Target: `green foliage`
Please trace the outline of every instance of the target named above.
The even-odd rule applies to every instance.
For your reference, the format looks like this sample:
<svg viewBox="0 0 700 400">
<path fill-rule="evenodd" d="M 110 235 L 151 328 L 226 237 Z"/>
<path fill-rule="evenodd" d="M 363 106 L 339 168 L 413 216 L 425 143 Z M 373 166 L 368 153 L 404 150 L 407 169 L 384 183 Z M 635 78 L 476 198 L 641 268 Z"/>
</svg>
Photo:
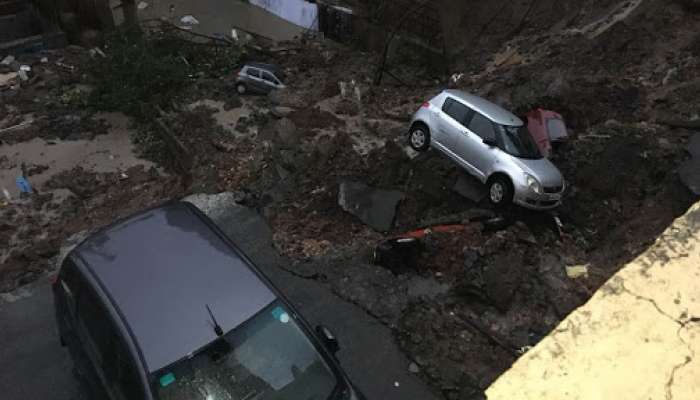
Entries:
<svg viewBox="0 0 700 400">
<path fill-rule="evenodd" d="M 122 112 L 137 117 L 144 117 L 141 112 L 145 107 L 156 106 L 167 107 L 186 85 L 200 77 L 216 78 L 230 72 L 238 66 L 241 53 L 240 48 L 233 46 L 219 46 L 207 43 L 195 43 L 184 38 L 182 33 L 172 29 L 147 35 L 139 31 L 118 31 L 106 40 L 105 51 L 107 58 L 96 58 L 89 70 L 95 82 L 95 89 L 91 95 L 90 104 L 97 109 Z"/>
</svg>

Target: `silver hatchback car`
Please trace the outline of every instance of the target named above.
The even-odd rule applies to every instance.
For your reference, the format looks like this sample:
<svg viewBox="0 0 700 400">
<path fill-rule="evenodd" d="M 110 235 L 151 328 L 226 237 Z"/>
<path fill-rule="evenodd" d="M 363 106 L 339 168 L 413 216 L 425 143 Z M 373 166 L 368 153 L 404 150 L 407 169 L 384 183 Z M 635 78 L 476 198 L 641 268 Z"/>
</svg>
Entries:
<svg viewBox="0 0 700 400">
<path fill-rule="evenodd" d="M 431 147 L 439 150 L 488 186 L 489 201 L 498 207 L 512 202 L 527 208 L 542 210 L 555 208 L 560 205 L 565 183 L 560 171 L 547 159 L 542 156 L 535 142 L 521 119 L 501 107 L 482 98 L 457 90 L 446 90 L 421 106 L 412 119 L 408 137 L 410 146 L 417 151 L 424 151 Z"/>
</svg>

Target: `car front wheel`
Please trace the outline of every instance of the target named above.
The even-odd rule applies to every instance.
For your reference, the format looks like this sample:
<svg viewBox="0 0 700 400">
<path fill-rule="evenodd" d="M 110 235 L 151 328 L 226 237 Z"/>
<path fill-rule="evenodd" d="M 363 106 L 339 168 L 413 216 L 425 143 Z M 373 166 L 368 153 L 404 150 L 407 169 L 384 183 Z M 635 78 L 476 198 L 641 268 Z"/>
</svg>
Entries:
<svg viewBox="0 0 700 400">
<path fill-rule="evenodd" d="M 412 149 L 416 151 L 426 151 L 430 144 L 430 136 L 429 129 L 423 124 L 415 124 L 411 129 L 409 133 L 409 144 Z"/>
<path fill-rule="evenodd" d="M 502 207 L 511 203 L 513 198 L 513 187 L 509 180 L 503 176 L 496 176 L 490 180 L 488 187 L 489 196 L 489 200 L 495 207 Z"/>
</svg>

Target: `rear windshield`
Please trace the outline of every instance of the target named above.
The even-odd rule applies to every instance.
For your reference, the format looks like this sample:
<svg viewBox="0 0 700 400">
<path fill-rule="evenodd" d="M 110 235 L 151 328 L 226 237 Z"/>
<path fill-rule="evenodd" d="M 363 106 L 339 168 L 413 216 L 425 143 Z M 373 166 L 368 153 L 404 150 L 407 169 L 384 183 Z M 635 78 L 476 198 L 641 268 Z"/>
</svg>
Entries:
<svg viewBox="0 0 700 400">
<path fill-rule="evenodd" d="M 531 159 L 538 159 L 543 158 L 536 143 L 532 137 L 526 126 L 509 126 L 496 124 L 499 137 L 499 145 L 503 151 L 520 158 Z"/>
<path fill-rule="evenodd" d="M 555 141 L 564 139 L 568 136 L 567 131 L 565 124 L 561 119 L 553 118 L 548 118 L 547 121 L 547 127 L 549 135 L 550 140 Z"/>
<path fill-rule="evenodd" d="M 290 313 L 281 302 L 275 301 L 244 324 L 221 337 L 190 358 L 176 363 L 157 372 L 154 379 L 159 400 L 212 400 L 217 399 L 240 400 L 275 400 L 292 399 L 327 400 L 331 395 L 339 381 Z"/>
</svg>

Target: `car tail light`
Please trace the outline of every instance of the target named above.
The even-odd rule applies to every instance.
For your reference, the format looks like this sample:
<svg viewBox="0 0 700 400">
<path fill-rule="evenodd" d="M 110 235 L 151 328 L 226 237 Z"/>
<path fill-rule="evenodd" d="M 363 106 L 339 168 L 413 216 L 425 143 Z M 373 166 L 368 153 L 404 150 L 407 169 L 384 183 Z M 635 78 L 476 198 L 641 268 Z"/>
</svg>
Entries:
<svg viewBox="0 0 700 400">
<path fill-rule="evenodd" d="M 423 108 L 430 108 L 430 102 L 427 101 L 425 102 L 420 106 Z"/>
<path fill-rule="evenodd" d="M 49 281 L 52 286 L 53 286 L 57 284 L 59 280 L 58 275 L 58 273 L 55 273 L 49 276 Z"/>
</svg>

